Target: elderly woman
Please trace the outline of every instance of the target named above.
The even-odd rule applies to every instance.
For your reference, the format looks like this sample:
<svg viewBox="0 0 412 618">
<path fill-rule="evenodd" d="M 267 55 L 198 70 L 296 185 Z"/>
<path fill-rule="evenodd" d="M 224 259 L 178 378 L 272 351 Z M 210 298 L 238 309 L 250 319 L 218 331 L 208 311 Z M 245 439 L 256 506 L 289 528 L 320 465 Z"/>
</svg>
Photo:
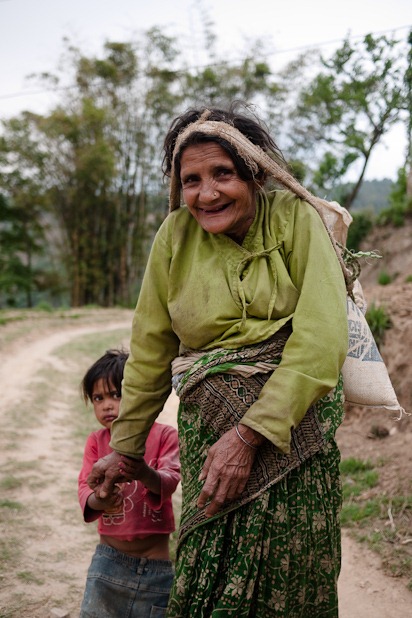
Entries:
<svg viewBox="0 0 412 618">
<path fill-rule="evenodd" d="M 337 583 L 340 567 L 340 506 L 339 453 L 333 436 L 343 417 L 343 399 L 340 372 L 347 349 L 345 267 L 320 214 L 320 201 L 303 188 L 288 172 L 277 146 L 258 119 L 232 109 L 191 110 L 174 120 L 165 141 L 164 170 L 170 178 L 170 211 L 154 240 L 134 318 L 130 354 L 125 370 L 121 411 L 112 428 L 112 455 L 96 464 L 89 481 L 104 494 L 116 479 L 136 477 L 148 433 L 171 390 L 171 376 L 180 400 L 178 423 L 181 454 L 183 499 L 175 580 L 167 615 L 171 618 L 229 617 L 338 617 Z M 269 180 L 273 189 L 263 189 Z"/>
</svg>

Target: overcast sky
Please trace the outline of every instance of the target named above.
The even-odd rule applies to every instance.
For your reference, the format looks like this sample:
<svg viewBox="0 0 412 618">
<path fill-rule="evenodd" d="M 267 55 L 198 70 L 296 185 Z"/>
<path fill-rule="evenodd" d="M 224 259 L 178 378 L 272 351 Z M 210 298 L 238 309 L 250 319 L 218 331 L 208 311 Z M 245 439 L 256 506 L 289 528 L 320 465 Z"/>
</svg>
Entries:
<svg viewBox="0 0 412 618">
<path fill-rule="evenodd" d="M 182 48 L 195 65 L 204 46 L 202 35 L 202 11 L 213 23 L 220 50 L 234 58 L 240 57 L 246 46 L 246 41 L 262 37 L 271 53 L 269 60 L 273 68 L 277 68 L 308 46 L 320 47 L 325 54 L 331 53 L 347 35 L 358 37 L 367 33 L 386 34 L 405 39 L 412 24 L 412 0 L 133 0 L 0 0 L 0 118 L 9 117 L 25 109 L 44 113 L 55 101 L 50 93 L 38 93 L 39 88 L 25 79 L 29 74 L 55 70 L 63 49 L 62 38 L 68 37 L 86 53 L 98 53 L 106 40 L 129 41 L 152 26 L 160 26 L 167 34 L 180 36 Z M 404 161 L 405 140 L 404 131 L 399 127 L 387 140 L 387 146 L 380 146 L 371 163 L 368 178 L 394 177 L 396 170 Z"/>
</svg>

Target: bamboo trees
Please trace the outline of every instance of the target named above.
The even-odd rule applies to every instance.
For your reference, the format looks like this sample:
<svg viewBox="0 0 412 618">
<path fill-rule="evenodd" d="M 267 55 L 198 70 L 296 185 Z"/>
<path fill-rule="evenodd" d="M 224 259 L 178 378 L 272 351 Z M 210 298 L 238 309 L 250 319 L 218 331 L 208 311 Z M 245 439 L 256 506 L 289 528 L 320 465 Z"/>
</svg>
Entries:
<svg viewBox="0 0 412 618">
<path fill-rule="evenodd" d="M 85 58 L 76 48 L 69 48 L 76 86 L 61 106 L 39 121 L 38 128 L 42 131 L 47 144 L 48 197 L 66 237 L 66 250 L 63 256 L 69 276 L 71 302 L 73 306 L 94 303 L 102 305 L 124 304 L 129 305 L 135 302 L 148 244 L 152 236 L 151 231 L 159 220 L 160 168 L 160 139 L 175 104 L 180 98 L 171 91 L 176 79 L 172 72 L 165 73 L 174 54 L 172 42 L 157 31 L 147 33 L 144 48 L 139 52 L 129 43 L 105 43 L 102 57 Z M 164 198 L 161 216 L 167 213 L 167 204 Z"/>
</svg>

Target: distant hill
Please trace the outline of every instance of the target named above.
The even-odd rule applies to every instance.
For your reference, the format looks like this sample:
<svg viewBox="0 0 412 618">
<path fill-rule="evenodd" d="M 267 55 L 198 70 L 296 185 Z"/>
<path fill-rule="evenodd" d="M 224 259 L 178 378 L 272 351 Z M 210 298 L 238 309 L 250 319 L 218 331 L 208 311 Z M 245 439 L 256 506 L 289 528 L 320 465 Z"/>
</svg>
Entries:
<svg viewBox="0 0 412 618">
<path fill-rule="evenodd" d="M 364 181 L 359 192 L 358 196 L 351 209 L 352 212 L 367 211 L 377 214 L 389 206 L 388 198 L 393 186 L 393 181 L 389 179 L 384 179 L 380 180 L 376 180 Z M 346 193 L 353 185 L 347 184 L 342 185 L 339 189 L 339 194 L 342 190 Z M 338 198 L 332 196 L 331 200 Z"/>
<path fill-rule="evenodd" d="M 372 210 L 376 213 L 378 213 L 389 206 L 388 198 L 393 186 L 393 181 L 389 179 L 384 179 L 382 180 L 378 180 L 364 181 L 362 185 L 358 196 L 353 205 L 353 210 Z"/>
</svg>

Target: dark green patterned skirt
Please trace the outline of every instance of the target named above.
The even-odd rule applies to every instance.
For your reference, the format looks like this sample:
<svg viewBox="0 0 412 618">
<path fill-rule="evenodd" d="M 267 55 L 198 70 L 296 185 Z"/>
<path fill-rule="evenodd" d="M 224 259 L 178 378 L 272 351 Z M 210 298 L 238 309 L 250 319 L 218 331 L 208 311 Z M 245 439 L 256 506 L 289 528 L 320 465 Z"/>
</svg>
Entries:
<svg viewBox="0 0 412 618">
<path fill-rule="evenodd" d="M 167 614 L 168 618 L 214 618 L 235 616 L 239 618 L 338 618 L 337 582 L 341 561 L 339 516 L 341 505 L 341 491 L 339 471 L 340 455 L 333 436 L 343 417 L 343 398 L 341 380 L 336 388 L 309 410 L 298 429 L 293 432 L 291 454 L 285 456 L 269 443 L 259 450 L 250 482 L 241 499 L 228 505 L 217 515 L 207 520 L 195 505 L 201 488 L 198 478 L 209 448 L 227 429 L 240 420 L 246 410 L 257 397 L 266 379 L 259 374 L 246 378 L 218 372 L 216 365 L 206 363 L 201 361 L 201 378 L 180 391 L 179 430 L 181 450 L 183 499 L 180 537 L 177 551 L 176 572 Z M 267 354 L 274 358 L 273 349 Z M 205 365 L 212 370 L 205 373 Z"/>
</svg>

